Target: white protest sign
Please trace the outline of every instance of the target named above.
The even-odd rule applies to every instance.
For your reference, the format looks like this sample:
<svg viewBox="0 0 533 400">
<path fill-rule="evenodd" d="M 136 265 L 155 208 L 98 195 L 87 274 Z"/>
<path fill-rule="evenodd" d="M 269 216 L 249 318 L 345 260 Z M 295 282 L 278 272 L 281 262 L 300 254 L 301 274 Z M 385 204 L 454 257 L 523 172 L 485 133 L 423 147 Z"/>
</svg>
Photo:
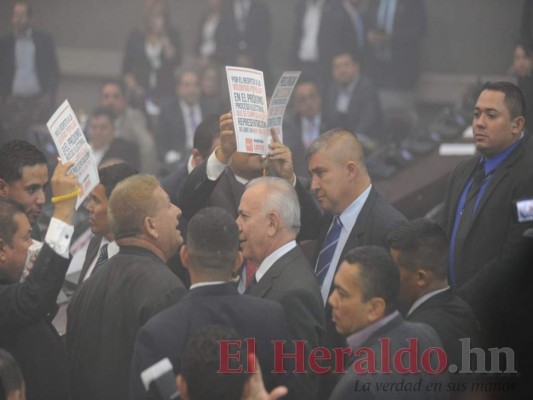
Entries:
<svg viewBox="0 0 533 400">
<path fill-rule="evenodd" d="M 268 134 L 270 134 L 270 128 L 275 128 L 281 142 L 283 143 L 283 134 L 282 127 L 285 110 L 291 95 L 301 73 L 301 71 L 285 71 L 282 75 L 277 84 L 269 104 L 268 113 L 268 119 L 267 123 L 268 129 Z"/>
<path fill-rule="evenodd" d="M 238 152 L 265 154 L 268 152 L 267 143 L 267 106 L 263 73 L 261 71 L 245 68 L 227 66 L 226 69 L 230 98 Z"/>
<path fill-rule="evenodd" d="M 70 171 L 75 174 L 80 183 L 81 193 L 78 197 L 76 204 L 76 210 L 92 190 L 99 182 L 99 177 L 96 163 L 89 145 L 86 140 L 75 114 L 67 100 L 65 100 L 48 121 L 47 126 L 51 134 L 61 159 L 63 163 L 70 161 L 75 164 Z"/>
</svg>

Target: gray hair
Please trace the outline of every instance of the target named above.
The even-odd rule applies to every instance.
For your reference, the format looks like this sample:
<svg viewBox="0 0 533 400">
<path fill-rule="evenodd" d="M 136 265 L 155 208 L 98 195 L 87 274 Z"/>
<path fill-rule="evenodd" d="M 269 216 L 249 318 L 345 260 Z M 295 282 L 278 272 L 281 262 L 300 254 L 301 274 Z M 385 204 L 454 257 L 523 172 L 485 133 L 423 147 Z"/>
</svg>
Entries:
<svg viewBox="0 0 533 400">
<path fill-rule="evenodd" d="M 345 128 L 334 128 L 318 136 L 306 149 L 306 155 L 307 159 L 319 151 L 326 151 L 330 149 L 334 150 L 335 156 L 331 159 L 341 164 L 351 161 L 357 162 L 361 167 L 366 169 L 365 165 L 365 161 L 363 148 L 356 135 Z"/>
<path fill-rule="evenodd" d="M 246 190 L 255 186 L 264 185 L 268 187 L 264 201 L 263 210 L 265 214 L 274 211 L 279 214 L 282 222 L 290 229 L 294 230 L 297 235 L 301 226 L 300 215 L 300 206 L 297 194 L 293 186 L 287 180 L 276 177 L 262 177 L 251 180 L 247 185 Z"/>
</svg>

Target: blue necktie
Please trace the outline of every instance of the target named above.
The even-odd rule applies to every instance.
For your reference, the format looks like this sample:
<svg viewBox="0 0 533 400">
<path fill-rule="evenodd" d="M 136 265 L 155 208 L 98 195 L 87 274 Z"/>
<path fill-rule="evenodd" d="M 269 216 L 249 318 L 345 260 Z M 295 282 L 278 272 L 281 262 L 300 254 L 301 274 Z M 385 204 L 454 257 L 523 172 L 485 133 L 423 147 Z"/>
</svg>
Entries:
<svg viewBox="0 0 533 400">
<path fill-rule="evenodd" d="M 97 259 L 93 272 L 97 270 L 100 267 L 107 261 L 108 257 L 108 242 L 101 247 L 98 259 Z"/>
<path fill-rule="evenodd" d="M 316 263 L 315 275 L 321 288 L 328 271 L 339 240 L 342 224 L 339 218 L 339 216 L 335 216 L 331 227 L 324 241 Z"/>
</svg>

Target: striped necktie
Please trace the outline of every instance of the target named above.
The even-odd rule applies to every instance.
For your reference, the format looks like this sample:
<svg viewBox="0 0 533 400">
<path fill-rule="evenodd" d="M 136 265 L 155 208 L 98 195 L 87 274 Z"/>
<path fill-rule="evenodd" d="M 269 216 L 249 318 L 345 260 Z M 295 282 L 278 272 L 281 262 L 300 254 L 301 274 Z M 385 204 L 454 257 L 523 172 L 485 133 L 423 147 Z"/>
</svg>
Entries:
<svg viewBox="0 0 533 400">
<path fill-rule="evenodd" d="M 105 263 L 108 259 L 108 242 L 101 247 L 98 259 L 97 259 L 93 272 L 95 271 Z"/>
<path fill-rule="evenodd" d="M 335 216 L 331 227 L 322 245 L 316 264 L 315 275 L 320 286 L 322 285 L 329 269 L 334 254 L 338 243 L 342 226 L 339 216 Z"/>
</svg>

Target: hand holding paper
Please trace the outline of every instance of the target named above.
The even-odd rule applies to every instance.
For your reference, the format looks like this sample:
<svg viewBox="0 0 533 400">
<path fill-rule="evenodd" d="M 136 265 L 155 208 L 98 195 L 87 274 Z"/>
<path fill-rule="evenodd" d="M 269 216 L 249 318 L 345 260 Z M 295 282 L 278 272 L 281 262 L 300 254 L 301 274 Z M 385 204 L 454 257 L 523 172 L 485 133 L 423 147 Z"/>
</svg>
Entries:
<svg viewBox="0 0 533 400">
<path fill-rule="evenodd" d="M 231 112 L 229 112 L 220 116 L 220 146 L 216 154 L 217 158 L 221 163 L 225 164 L 229 164 L 231 157 L 237 148 L 235 130 L 233 122 L 233 118 Z"/>
<path fill-rule="evenodd" d="M 272 141 L 269 146 L 269 150 L 267 157 L 270 166 L 275 173 L 280 177 L 287 180 L 292 184 L 294 184 L 296 178 L 295 176 L 293 163 L 291 150 L 286 146 L 280 142 L 279 136 L 273 127 L 271 130 Z"/>
<path fill-rule="evenodd" d="M 52 197 L 58 197 L 68 195 L 79 189 L 79 182 L 75 175 L 68 171 L 74 166 L 74 162 L 68 162 L 64 164 L 60 161 L 57 165 L 51 179 Z M 54 214 L 53 216 L 68 224 L 71 224 L 78 196 L 75 196 L 56 203 Z"/>
</svg>

